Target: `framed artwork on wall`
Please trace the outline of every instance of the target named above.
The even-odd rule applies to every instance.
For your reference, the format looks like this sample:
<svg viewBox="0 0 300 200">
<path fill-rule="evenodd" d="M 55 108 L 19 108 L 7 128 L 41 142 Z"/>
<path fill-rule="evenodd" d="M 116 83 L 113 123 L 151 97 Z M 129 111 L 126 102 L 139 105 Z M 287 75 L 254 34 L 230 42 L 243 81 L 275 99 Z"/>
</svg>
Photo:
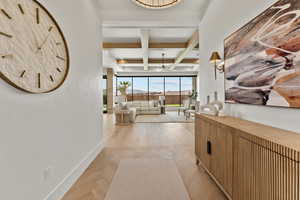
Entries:
<svg viewBox="0 0 300 200">
<path fill-rule="evenodd" d="M 224 44 L 225 48 L 224 52 L 225 62 L 225 93 L 226 103 L 235 103 L 259 105 L 285 107 L 300 108 L 300 0 L 280 0 L 240 29 L 225 39 Z"/>
</svg>

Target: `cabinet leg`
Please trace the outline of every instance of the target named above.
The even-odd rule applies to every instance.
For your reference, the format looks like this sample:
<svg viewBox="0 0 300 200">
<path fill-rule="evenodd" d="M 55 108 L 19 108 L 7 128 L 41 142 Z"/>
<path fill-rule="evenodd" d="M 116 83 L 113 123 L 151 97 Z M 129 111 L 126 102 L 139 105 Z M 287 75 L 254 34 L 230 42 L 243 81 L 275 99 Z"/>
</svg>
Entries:
<svg viewBox="0 0 300 200">
<path fill-rule="evenodd" d="M 199 159 L 196 159 L 196 165 L 200 166 L 199 165 L 200 163 Z"/>
</svg>

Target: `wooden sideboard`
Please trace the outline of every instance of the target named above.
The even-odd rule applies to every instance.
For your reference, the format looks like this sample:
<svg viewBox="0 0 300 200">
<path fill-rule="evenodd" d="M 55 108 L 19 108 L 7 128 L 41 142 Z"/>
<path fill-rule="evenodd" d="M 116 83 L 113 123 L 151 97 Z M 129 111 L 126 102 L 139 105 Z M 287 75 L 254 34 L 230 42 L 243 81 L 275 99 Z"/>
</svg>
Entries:
<svg viewBox="0 0 300 200">
<path fill-rule="evenodd" d="M 218 117 L 200 114 L 196 114 L 195 131 L 195 150 L 197 158 L 197 163 L 201 163 L 203 167 L 226 195 L 229 199 L 236 200 L 300 200 L 300 163 L 300 134 L 252 122 L 231 117 Z"/>
</svg>

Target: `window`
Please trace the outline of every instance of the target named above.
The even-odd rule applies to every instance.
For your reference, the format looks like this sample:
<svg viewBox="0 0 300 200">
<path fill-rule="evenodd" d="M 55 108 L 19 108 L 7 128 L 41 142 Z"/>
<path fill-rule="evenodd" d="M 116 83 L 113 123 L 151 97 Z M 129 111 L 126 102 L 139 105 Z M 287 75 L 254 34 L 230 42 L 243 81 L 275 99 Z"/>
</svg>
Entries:
<svg viewBox="0 0 300 200">
<path fill-rule="evenodd" d="M 165 80 L 165 92 L 166 104 L 167 106 L 178 107 L 181 105 L 180 92 L 180 77 L 166 77 Z"/>
<path fill-rule="evenodd" d="M 182 77 L 181 80 L 181 102 L 182 104 L 184 100 L 189 99 L 189 97 L 193 94 L 193 90 L 195 89 L 193 86 L 193 79 L 195 78 L 191 77 Z"/>
<path fill-rule="evenodd" d="M 133 100 L 136 101 L 148 101 L 148 89 L 149 91 L 148 84 L 148 77 L 133 77 Z"/>
<path fill-rule="evenodd" d="M 159 96 L 164 96 L 164 79 L 166 78 L 162 77 L 150 77 L 149 80 L 149 100 L 159 100 Z"/>
<path fill-rule="evenodd" d="M 196 77 L 191 76 L 189 77 L 116 77 L 116 83 L 117 87 L 119 86 L 121 81 L 125 81 L 130 83 L 130 87 L 127 90 L 127 101 L 141 101 L 158 100 L 160 96 L 165 96 L 166 101 L 166 105 L 172 107 L 176 107 L 181 106 L 184 100 L 189 98 L 193 92 L 193 90 L 196 91 Z M 117 96 L 120 95 L 120 91 L 116 91 Z"/>
</svg>

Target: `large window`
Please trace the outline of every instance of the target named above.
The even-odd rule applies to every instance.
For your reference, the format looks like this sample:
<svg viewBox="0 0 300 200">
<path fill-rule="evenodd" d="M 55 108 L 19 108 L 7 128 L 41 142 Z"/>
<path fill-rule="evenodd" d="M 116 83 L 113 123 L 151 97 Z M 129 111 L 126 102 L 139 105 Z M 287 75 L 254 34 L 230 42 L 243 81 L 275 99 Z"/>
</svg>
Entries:
<svg viewBox="0 0 300 200">
<path fill-rule="evenodd" d="M 148 77 L 133 77 L 133 100 L 136 101 L 144 101 L 149 100 L 148 97 Z"/>
<path fill-rule="evenodd" d="M 166 102 L 168 106 L 176 107 L 182 105 L 184 99 L 188 99 L 191 94 L 192 94 L 193 90 L 196 91 L 196 86 L 195 82 L 196 78 L 197 77 L 193 76 L 188 77 L 117 77 L 116 81 L 117 87 L 121 81 L 125 81 L 129 82 L 131 86 L 127 90 L 127 101 L 141 101 L 158 100 L 160 96 L 165 96 Z M 119 90 L 115 94 L 120 95 Z"/>
<path fill-rule="evenodd" d="M 182 77 L 181 80 L 181 102 L 182 102 L 187 99 L 189 99 L 189 98 L 193 93 L 195 85 L 194 87 L 193 83 L 194 85 L 193 78 L 194 77 Z"/>
<path fill-rule="evenodd" d="M 159 96 L 164 96 L 164 87 L 165 81 L 164 83 L 165 78 L 163 77 L 150 77 L 149 80 L 149 99 L 152 100 L 158 100 L 159 98 Z"/>
<path fill-rule="evenodd" d="M 166 104 L 169 106 L 173 106 L 177 107 L 181 105 L 180 94 L 180 77 L 166 77 L 165 80 L 165 90 Z"/>
</svg>

